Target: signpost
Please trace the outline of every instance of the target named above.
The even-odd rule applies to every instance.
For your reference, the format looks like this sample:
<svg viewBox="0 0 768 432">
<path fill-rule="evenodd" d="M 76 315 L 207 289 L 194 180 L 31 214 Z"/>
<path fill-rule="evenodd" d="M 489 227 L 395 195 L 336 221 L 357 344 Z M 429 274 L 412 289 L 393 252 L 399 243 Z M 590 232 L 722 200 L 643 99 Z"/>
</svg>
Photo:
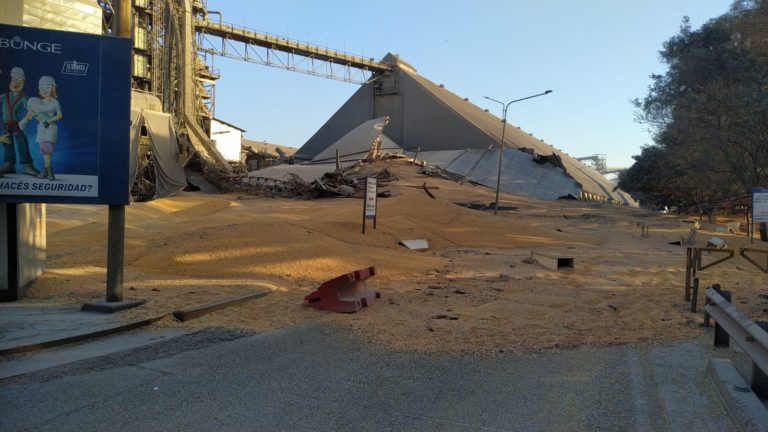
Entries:
<svg viewBox="0 0 768 432">
<path fill-rule="evenodd" d="M 377 196 L 377 179 L 369 176 L 366 180 L 366 192 L 364 202 L 364 207 L 362 225 L 362 233 L 365 234 L 366 224 L 366 219 L 373 219 L 373 228 L 376 229 Z"/>
<path fill-rule="evenodd" d="M 751 223 L 752 231 L 751 242 L 754 242 L 754 224 L 758 223 L 760 224 L 761 240 L 766 241 L 765 225 L 768 221 L 768 188 L 757 187 L 752 189 L 752 210 L 753 208 L 752 217 L 752 225 Z"/>
</svg>

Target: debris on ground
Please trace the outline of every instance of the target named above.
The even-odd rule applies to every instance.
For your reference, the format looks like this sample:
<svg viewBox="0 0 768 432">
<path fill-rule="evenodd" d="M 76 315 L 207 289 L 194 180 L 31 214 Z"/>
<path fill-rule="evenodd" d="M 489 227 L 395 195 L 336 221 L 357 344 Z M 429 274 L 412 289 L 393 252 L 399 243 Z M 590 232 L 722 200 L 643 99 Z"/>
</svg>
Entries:
<svg viewBox="0 0 768 432">
<path fill-rule="evenodd" d="M 713 248 L 722 249 L 727 247 L 727 245 L 726 241 L 718 237 L 711 237 L 707 242 L 706 244 L 708 248 Z"/>
<path fill-rule="evenodd" d="M 386 188 L 401 195 L 383 201 L 379 228 L 366 236 L 360 235 L 361 201 L 338 199 L 305 201 L 275 198 L 267 191 L 252 199 L 242 199 L 250 193 L 209 194 L 184 192 L 169 198 L 133 204 L 126 209 L 126 231 L 131 233 L 126 251 L 126 293 L 149 300 L 143 307 L 121 312 L 128 322 L 269 288 L 274 292 L 260 300 L 225 309 L 182 324 L 168 318 L 157 325 L 188 328 L 226 327 L 259 332 L 317 321 L 348 327 L 363 340 L 394 350 L 463 353 L 528 352 L 562 346 L 664 343 L 701 336 L 701 315 L 690 314 L 690 305 L 681 303 L 686 272 L 680 248 L 666 243 L 686 237 L 695 222 L 681 223 L 682 216 L 658 216 L 656 212 L 598 203 L 567 200 L 545 201 L 503 193 L 500 202 L 521 208 L 516 212 L 477 212 L 455 203 L 494 203 L 494 189 L 435 178 L 427 180 L 428 187 L 440 187 L 433 200 L 421 189 L 425 180 L 420 168 L 409 162 L 379 161 L 359 169 L 387 169 L 399 179 Z M 103 206 L 51 205 L 47 207 L 47 270 L 28 288 L 25 303 L 78 304 L 103 295 L 103 244 L 108 210 Z M 384 294 L 384 301 L 356 314 L 335 314 L 302 306 L 302 299 L 327 280 L 349 270 L 365 268 L 375 262 L 377 277 L 365 283 Z M 768 306 L 765 272 L 737 258 L 701 272 L 703 287 L 717 280 L 731 281 L 736 300 L 747 299 L 744 311 L 751 317 L 763 317 Z M 557 272 L 529 264 L 530 252 L 577 257 L 579 270 Z M 428 237 L 430 250 L 420 253 L 405 251 L 399 240 Z M 642 241 L 634 224 L 639 219 L 654 225 L 657 241 Z M 750 247 L 749 236 L 722 234 L 730 248 Z M 713 223 L 723 224 L 744 215 L 717 216 Z M 696 242 L 703 247 L 710 234 Z M 453 293 L 459 287 L 466 295 Z"/>
<path fill-rule="evenodd" d="M 242 183 L 237 186 L 238 191 L 246 192 L 256 195 L 265 195 L 273 197 L 313 199 L 325 197 L 345 197 L 364 198 L 366 179 L 372 177 L 377 180 L 378 192 L 378 197 L 389 197 L 394 195 L 388 188 L 391 182 L 398 180 L 387 168 L 374 169 L 367 163 L 362 162 L 351 166 L 326 173 L 320 178 L 310 182 L 303 179 L 295 173 L 288 173 L 285 179 L 281 180 L 263 177 L 249 177 L 246 183 Z"/>
<path fill-rule="evenodd" d="M 375 267 L 368 267 L 339 276 L 324 283 L 313 292 L 308 295 L 304 299 L 307 305 L 319 309 L 347 313 L 356 312 L 363 308 L 368 306 L 375 298 L 381 298 L 380 292 L 366 289 L 365 284 L 366 280 L 376 275 Z"/>
<path fill-rule="evenodd" d="M 424 239 L 415 239 L 413 240 L 403 240 L 399 241 L 399 244 L 411 250 L 424 250 L 429 248 L 428 240 Z"/>
</svg>

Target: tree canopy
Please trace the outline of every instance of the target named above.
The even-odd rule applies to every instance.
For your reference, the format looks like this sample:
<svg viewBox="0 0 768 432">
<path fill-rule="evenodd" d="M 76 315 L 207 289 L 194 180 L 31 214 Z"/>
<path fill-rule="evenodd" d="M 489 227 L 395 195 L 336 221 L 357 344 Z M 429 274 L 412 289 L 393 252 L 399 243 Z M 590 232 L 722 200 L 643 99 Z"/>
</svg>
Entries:
<svg viewBox="0 0 768 432">
<path fill-rule="evenodd" d="M 664 43 L 659 55 L 668 68 L 664 75 L 651 75 L 652 82 L 645 97 L 634 101 L 638 121 L 647 125 L 652 134 L 654 144 L 644 147 L 631 168 L 619 177 L 619 186 L 631 193 L 637 194 L 645 205 L 692 204 L 724 200 L 748 193 L 756 186 L 768 186 L 768 0 L 736 0 L 727 14 L 711 20 L 695 31 L 685 17 L 679 33 Z"/>
</svg>

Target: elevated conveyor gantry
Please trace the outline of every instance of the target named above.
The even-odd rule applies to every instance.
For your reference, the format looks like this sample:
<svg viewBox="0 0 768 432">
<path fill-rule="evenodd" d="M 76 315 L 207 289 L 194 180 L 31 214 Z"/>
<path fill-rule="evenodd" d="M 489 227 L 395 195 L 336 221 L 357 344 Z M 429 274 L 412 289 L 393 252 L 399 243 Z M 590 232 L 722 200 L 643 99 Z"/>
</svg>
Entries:
<svg viewBox="0 0 768 432">
<path fill-rule="evenodd" d="M 373 74 L 386 73 L 392 69 L 390 65 L 373 59 L 327 48 L 317 45 L 261 32 L 220 21 L 218 22 L 198 17 L 194 19 L 194 25 L 197 36 L 197 50 L 204 54 L 216 55 L 343 81 L 361 84 L 367 82 Z M 360 79 L 353 77 L 353 69 L 360 71 Z"/>
</svg>

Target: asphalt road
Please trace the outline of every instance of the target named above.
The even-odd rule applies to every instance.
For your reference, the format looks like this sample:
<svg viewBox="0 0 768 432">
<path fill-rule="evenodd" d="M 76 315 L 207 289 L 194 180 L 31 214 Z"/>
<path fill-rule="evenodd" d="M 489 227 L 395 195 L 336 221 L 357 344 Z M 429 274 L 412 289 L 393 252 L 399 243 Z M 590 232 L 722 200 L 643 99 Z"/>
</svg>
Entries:
<svg viewBox="0 0 768 432">
<path fill-rule="evenodd" d="M 721 403 L 705 371 L 710 352 L 707 339 L 662 347 L 590 347 L 531 355 L 503 353 L 490 357 L 433 356 L 396 353 L 366 347 L 345 330 L 323 324 L 309 324 L 256 335 L 214 329 L 162 339 L 148 345 L 96 356 L 0 380 L 0 431 L 19 431 L 485 431 L 738 431 Z M 16 362 L 52 354 L 48 351 L 14 358 Z"/>
</svg>

